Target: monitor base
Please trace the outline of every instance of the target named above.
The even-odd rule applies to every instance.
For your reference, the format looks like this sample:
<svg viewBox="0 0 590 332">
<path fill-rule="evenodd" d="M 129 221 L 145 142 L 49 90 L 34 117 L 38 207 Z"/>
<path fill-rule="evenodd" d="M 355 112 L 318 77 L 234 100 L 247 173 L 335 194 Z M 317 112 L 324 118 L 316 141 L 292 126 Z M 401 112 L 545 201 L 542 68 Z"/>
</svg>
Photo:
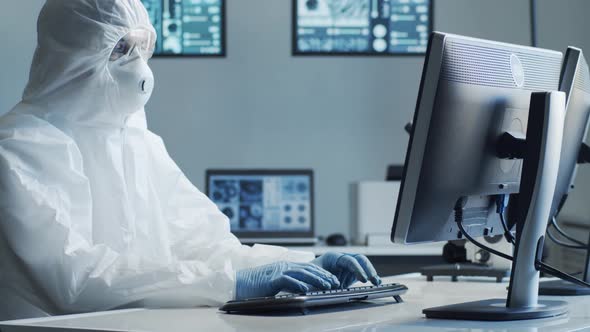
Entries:
<svg viewBox="0 0 590 332">
<path fill-rule="evenodd" d="M 496 278 L 496 282 L 502 282 L 504 278 L 510 278 L 510 269 L 491 267 L 483 264 L 467 263 L 456 263 L 454 264 L 446 264 L 430 266 L 426 266 L 420 270 L 421 274 L 427 277 L 427 281 L 433 281 L 436 276 L 450 276 L 452 281 L 454 282 L 458 281 L 458 277 L 462 276 L 473 277 L 489 277 Z"/>
<path fill-rule="evenodd" d="M 537 307 L 515 308 L 510 308 L 506 307 L 506 299 L 492 299 L 490 300 L 485 300 L 438 307 L 425 309 L 423 311 L 427 318 L 465 320 L 490 321 L 508 321 L 546 318 L 564 315 L 568 312 L 567 302 L 562 301 L 548 301 L 540 300 Z"/>
<path fill-rule="evenodd" d="M 590 288 L 579 285 L 562 280 L 554 280 L 550 281 L 544 281 L 539 283 L 539 295 L 562 296 L 571 296 L 590 295 Z"/>
</svg>

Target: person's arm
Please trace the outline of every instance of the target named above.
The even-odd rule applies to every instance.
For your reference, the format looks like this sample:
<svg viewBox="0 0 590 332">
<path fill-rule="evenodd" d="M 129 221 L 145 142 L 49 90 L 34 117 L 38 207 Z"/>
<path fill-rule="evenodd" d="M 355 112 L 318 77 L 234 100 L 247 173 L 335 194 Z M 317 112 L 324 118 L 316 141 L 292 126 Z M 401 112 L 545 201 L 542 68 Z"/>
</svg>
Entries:
<svg viewBox="0 0 590 332">
<path fill-rule="evenodd" d="M 160 137 L 148 131 L 146 136 L 155 173 L 167 175 L 159 178 L 158 188 L 164 216 L 168 222 L 173 254 L 183 259 L 211 259 L 217 257 L 224 257 L 223 264 L 230 264 L 233 270 L 255 267 L 278 261 L 303 262 L 309 262 L 314 259 L 313 253 L 288 250 L 284 247 L 263 245 L 246 246 L 241 244 L 237 238 L 230 231 L 229 220 L 210 199 L 195 187 L 170 157 Z M 217 264 L 215 260 L 211 264 Z"/>
<path fill-rule="evenodd" d="M 287 250 L 282 247 L 256 245 L 252 247 L 241 245 L 237 239 L 230 231 L 228 218 L 218 209 L 216 205 L 193 185 L 169 156 L 162 141 L 158 136 L 146 131 L 154 165 L 158 167 L 156 173 L 168 175 L 160 179 L 158 194 L 162 194 L 160 201 L 165 202 L 162 207 L 165 218 L 169 223 L 169 227 L 174 254 L 185 259 L 196 259 L 200 260 L 210 257 L 215 258 L 226 257 L 222 262 L 236 271 L 257 271 L 256 267 L 280 261 L 305 263 L 312 262 L 337 276 L 341 286 L 347 287 L 358 280 L 365 282 L 369 280 L 376 285 L 382 283 L 371 263 L 364 255 L 350 255 L 335 253 L 330 253 L 314 260 L 314 254 Z M 273 291 L 269 291 L 265 296 L 272 295 Z M 223 268 L 217 265 L 217 269 Z M 257 293 L 251 291 L 247 293 Z"/>
<path fill-rule="evenodd" d="M 58 130 L 37 119 L 29 129 L 0 129 L 0 190 L 2 198 L 0 202 L 0 231 L 11 250 L 17 255 L 34 280 L 56 307 L 63 312 L 78 312 L 103 310 L 134 303 L 142 304 L 154 301 L 160 305 L 180 306 L 215 305 L 233 298 L 235 271 L 230 267 L 219 269 L 223 262 L 215 257 L 180 258 L 174 255 L 161 259 L 147 258 L 142 248 L 128 247 L 121 251 L 93 241 L 93 227 L 101 227 L 92 220 L 92 201 L 88 181 L 83 172 L 82 158 L 74 142 Z"/>
</svg>

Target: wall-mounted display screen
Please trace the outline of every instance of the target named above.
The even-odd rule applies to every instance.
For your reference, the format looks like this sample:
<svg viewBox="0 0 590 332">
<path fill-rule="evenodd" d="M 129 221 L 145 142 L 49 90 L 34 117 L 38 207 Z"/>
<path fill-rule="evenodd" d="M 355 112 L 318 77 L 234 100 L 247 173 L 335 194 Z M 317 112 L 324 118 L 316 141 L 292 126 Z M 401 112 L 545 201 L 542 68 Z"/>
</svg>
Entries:
<svg viewBox="0 0 590 332">
<path fill-rule="evenodd" d="M 432 30 L 432 0 L 293 0 L 293 54 L 300 55 L 342 54 L 349 55 L 394 55 L 425 54 L 429 36 Z"/>
<path fill-rule="evenodd" d="M 156 30 L 157 36 L 157 41 L 154 55 L 159 56 L 225 56 L 225 0 L 141 0 L 148 12 L 150 19 Z"/>
</svg>

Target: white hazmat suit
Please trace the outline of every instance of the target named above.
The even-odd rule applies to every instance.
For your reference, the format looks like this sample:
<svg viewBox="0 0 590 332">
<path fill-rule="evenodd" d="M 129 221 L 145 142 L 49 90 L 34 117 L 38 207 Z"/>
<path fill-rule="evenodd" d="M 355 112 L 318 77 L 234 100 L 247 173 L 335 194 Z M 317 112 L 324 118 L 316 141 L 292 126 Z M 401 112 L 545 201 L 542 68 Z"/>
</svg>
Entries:
<svg viewBox="0 0 590 332">
<path fill-rule="evenodd" d="M 142 93 L 125 78 L 124 69 L 114 73 L 109 58 L 121 38 L 136 30 L 147 31 L 153 47 L 154 32 L 145 9 L 139 0 L 47 0 L 38 19 L 38 45 L 22 102 L 0 119 L 0 301 L 0 320 L 66 313 L 102 310 L 125 306 L 184 306 L 217 305 L 235 297 L 235 271 L 281 260 L 308 263 L 314 255 L 268 246 L 244 247 L 230 232 L 228 220 L 206 196 L 193 186 L 169 156 L 160 137 L 147 129 L 143 107 L 149 96 L 151 86 Z M 134 65 L 142 71 L 149 84 L 150 67 Z"/>
</svg>

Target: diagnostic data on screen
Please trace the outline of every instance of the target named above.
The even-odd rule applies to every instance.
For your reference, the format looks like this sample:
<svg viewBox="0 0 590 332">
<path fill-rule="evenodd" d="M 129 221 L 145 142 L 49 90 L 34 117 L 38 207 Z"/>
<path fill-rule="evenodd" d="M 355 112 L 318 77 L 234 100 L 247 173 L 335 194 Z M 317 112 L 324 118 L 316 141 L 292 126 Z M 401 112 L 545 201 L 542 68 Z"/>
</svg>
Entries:
<svg viewBox="0 0 590 332">
<path fill-rule="evenodd" d="M 311 231 L 311 178 L 307 176 L 273 176 L 217 175 L 210 178 L 209 183 L 209 196 L 222 212 L 229 218 L 232 231 L 246 232 Z"/>
<path fill-rule="evenodd" d="M 422 54 L 426 52 L 429 35 L 431 31 L 431 0 L 294 0 L 294 8 L 295 12 L 294 43 L 294 54 Z"/>
<path fill-rule="evenodd" d="M 148 12 L 151 21 L 156 30 L 157 36 L 155 55 L 224 55 L 224 49 L 224 0 L 141 0 Z"/>
</svg>

